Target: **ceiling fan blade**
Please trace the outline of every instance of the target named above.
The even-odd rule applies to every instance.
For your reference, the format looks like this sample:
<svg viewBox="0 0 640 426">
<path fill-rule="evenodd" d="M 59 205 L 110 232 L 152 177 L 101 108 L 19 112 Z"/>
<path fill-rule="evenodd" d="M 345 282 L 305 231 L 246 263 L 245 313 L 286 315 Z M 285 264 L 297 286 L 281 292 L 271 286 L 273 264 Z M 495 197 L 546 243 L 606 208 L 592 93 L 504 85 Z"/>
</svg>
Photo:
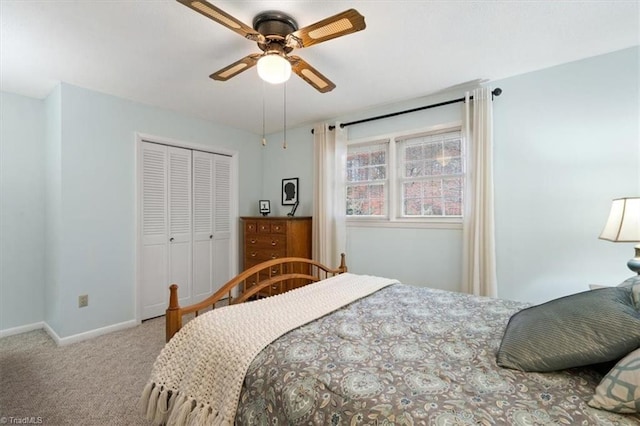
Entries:
<svg viewBox="0 0 640 426">
<path fill-rule="evenodd" d="M 364 17 L 354 9 L 350 9 L 293 32 L 286 36 L 286 45 L 293 48 L 303 48 L 362 30 L 366 28 Z"/>
<path fill-rule="evenodd" d="M 181 3 L 237 33 L 250 40 L 264 42 L 264 36 L 252 28 L 205 0 L 177 0 Z"/>
<path fill-rule="evenodd" d="M 335 84 L 301 58 L 297 56 L 293 55 L 288 57 L 289 60 L 292 66 L 292 69 L 295 73 L 321 93 L 325 93 L 331 91 L 336 87 Z"/>
<path fill-rule="evenodd" d="M 214 73 L 210 75 L 210 78 L 220 81 L 225 81 L 256 65 L 257 61 L 263 55 L 259 54 L 251 54 Z"/>
</svg>

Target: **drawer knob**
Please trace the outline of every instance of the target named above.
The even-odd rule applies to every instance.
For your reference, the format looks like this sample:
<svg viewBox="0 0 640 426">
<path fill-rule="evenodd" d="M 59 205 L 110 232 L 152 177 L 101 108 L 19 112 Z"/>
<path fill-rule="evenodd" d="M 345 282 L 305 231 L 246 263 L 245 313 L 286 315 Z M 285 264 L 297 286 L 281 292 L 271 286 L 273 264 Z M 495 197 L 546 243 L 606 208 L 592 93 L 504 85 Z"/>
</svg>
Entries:
<svg viewBox="0 0 640 426">
<path fill-rule="evenodd" d="M 276 246 L 277 245 L 277 241 L 276 240 L 272 240 L 271 244 L 272 246 Z"/>
<path fill-rule="evenodd" d="M 276 254 L 272 254 L 271 257 L 271 259 L 276 259 L 278 256 Z"/>
<path fill-rule="evenodd" d="M 252 252 L 251 255 L 251 257 L 256 257 L 257 253 L 256 252 Z"/>
<path fill-rule="evenodd" d="M 250 242 L 251 244 L 255 244 L 256 243 L 256 239 L 251 239 Z"/>
</svg>

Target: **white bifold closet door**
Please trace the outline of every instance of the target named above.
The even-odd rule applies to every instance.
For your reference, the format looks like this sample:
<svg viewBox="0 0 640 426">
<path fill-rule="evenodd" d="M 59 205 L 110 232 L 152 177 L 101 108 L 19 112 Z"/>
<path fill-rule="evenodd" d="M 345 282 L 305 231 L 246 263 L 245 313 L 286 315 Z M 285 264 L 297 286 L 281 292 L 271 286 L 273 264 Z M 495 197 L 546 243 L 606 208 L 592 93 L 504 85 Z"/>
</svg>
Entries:
<svg viewBox="0 0 640 426">
<path fill-rule="evenodd" d="M 193 296 L 196 302 L 211 294 L 222 286 L 230 277 L 230 239 L 231 223 L 230 219 L 231 185 L 230 178 L 231 174 L 229 157 L 197 151 L 193 151 L 193 206 L 194 210 L 193 257 Z"/>
<path fill-rule="evenodd" d="M 163 315 L 168 305 L 168 286 L 173 283 L 179 284 L 180 305 L 184 306 L 196 302 L 215 291 L 230 278 L 231 220 L 230 216 L 231 184 L 230 157 L 151 143 L 142 142 L 141 150 L 142 156 L 142 241 L 140 290 L 141 298 L 141 319 Z"/>
</svg>

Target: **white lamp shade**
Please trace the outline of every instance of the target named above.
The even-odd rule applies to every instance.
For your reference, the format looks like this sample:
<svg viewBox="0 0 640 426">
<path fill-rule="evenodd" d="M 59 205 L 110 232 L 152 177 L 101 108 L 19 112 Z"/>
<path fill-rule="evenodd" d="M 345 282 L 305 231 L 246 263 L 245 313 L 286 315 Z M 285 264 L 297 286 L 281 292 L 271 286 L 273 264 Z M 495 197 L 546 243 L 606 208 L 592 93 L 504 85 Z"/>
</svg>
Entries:
<svg viewBox="0 0 640 426">
<path fill-rule="evenodd" d="M 640 197 L 632 197 L 628 198 L 613 199 L 610 213 L 606 225 L 599 238 L 616 242 L 636 242 L 640 241 Z"/>
<path fill-rule="evenodd" d="M 279 84 L 285 82 L 290 78 L 291 72 L 291 65 L 288 60 L 278 54 L 267 54 L 260 58 L 257 63 L 257 70 L 259 75 L 263 80 L 272 84 Z"/>
</svg>

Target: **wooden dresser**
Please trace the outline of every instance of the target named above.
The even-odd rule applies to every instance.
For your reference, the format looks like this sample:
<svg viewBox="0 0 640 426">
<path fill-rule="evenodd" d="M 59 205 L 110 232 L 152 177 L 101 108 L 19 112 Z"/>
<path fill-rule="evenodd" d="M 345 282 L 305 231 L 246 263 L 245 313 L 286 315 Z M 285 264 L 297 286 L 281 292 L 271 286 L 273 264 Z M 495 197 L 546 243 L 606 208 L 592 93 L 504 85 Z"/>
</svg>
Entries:
<svg viewBox="0 0 640 426">
<path fill-rule="evenodd" d="M 242 217 L 243 245 L 243 271 L 259 263 L 276 258 L 289 257 L 296 257 L 311 258 L 312 254 L 311 249 L 312 217 L 259 217 Z M 287 288 L 281 289 L 272 289 L 271 295 L 297 286 L 296 283 L 289 283 Z M 278 274 L 283 272 L 274 270 L 272 274 Z"/>
</svg>

